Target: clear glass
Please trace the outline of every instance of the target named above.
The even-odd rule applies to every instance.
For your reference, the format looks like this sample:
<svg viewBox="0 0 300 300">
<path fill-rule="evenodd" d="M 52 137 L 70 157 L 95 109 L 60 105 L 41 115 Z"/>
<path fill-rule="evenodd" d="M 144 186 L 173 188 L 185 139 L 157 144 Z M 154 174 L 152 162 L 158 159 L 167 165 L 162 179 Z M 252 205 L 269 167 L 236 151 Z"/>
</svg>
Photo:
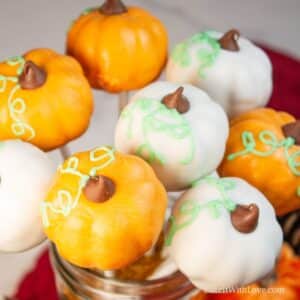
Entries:
<svg viewBox="0 0 300 300">
<path fill-rule="evenodd" d="M 69 263 L 60 257 L 54 245 L 51 245 L 50 253 L 51 260 L 55 274 L 57 289 L 59 293 L 60 299 L 67 300 L 134 300 L 170 300 L 179 299 L 183 300 L 188 299 L 195 293 L 195 288 L 182 273 L 176 272 L 166 277 L 154 280 L 138 281 L 123 281 L 105 277 L 99 272 L 92 270 L 79 268 Z"/>
</svg>

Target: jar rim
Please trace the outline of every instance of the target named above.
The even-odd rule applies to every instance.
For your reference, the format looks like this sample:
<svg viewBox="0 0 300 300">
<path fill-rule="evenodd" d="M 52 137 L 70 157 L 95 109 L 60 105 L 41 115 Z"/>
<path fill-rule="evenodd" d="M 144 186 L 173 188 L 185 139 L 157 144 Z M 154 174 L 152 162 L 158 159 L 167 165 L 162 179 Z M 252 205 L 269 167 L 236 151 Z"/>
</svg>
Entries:
<svg viewBox="0 0 300 300">
<path fill-rule="evenodd" d="M 50 244 L 51 253 L 55 258 L 56 262 L 59 262 L 63 264 L 63 266 L 67 265 L 73 269 L 75 269 L 79 270 L 84 273 L 94 276 L 102 280 L 107 280 L 107 282 L 112 282 L 110 281 L 116 282 L 135 285 L 152 285 L 156 283 L 160 283 L 163 279 L 163 281 L 168 281 L 179 276 L 187 278 L 178 270 L 174 272 L 169 275 L 161 277 L 156 279 L 138 280 L 125 280 L 107 277 L 103 276 L 100 272 L 98 272 L 95 270 L 91 269 L 87 269 L 79 267 L 67 261 L 60 256 L 58 251 L 54 243 Z"/>
<path fill-rule="evenodd" d="M 59 275 L 74 289 L 81 289 L 83 285 L 91 291 L 96 292 L 97 289 L 110 290 L 112 287 L 118 291 L 128 290 L 135 295 L 142 291 L 146 293 L 147 291 L 158 290 L 163 288 L 167 290 L 176 292 L 176 289 L 181 290 L 191 291 L 195 289 L 191 282 L 179 271 L 173 272 L 172 274 L 155 279 L 143 280 L 140 281 L 136 280 L 124 280 L 106 277 L 102 274 L 94 270 L 81 268 L 69 263 L 60 256 L 54 244 L 51 242 L 50 249 L 50 255 L 51 261 Z"/>
</svg>

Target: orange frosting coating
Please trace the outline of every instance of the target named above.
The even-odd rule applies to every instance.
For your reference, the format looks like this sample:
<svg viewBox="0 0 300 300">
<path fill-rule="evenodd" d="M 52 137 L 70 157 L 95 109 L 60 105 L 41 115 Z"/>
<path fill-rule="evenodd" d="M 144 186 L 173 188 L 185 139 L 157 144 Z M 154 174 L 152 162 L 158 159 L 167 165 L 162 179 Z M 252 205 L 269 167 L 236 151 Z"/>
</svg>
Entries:
<svg viewBox="0 0 300 300">
<path fill-rule="evenodd" d="M 103 147 L 90 152 L 78 153 L 68 159 L 58 171 L 52 188 L 42 206 L 42 211 L 46 234 L 56 245 L 60 254 L 67 260 L 76 265 L 87 268 L 96 268 L 105 270 L 119 269 L 128 265 L 138 259 L 155 244 L 163 227 L 167 200 L 166 191 L 148 164 L 138 157 L 115 152 L 109 148 Z M 88 199 L 82 191 L 86 183 L 86 178 L 92 176 L 105 176 L 114 182 L 115 190 L 111 198 L 103 202 L 95 202 Z"/>
<path fill-rule="evenodd" d="M 160 73 L 165 64 L 167 56 L 168 39 L 166 30 L 163 24 L 156 18 L 143 9 L 136 7 L 128 7 L 126 12 L 120 14 L 108 15 L 101 13 L 99 9 L 95 9 L 80 16 L 71 27 L 67 37 L 67 53 L 73 56 L 81 63 L 92 86 L 96 88 L 101 88 L 111 92 L 115 92 L 126 91 L 141 88 L 155 79 Z"/>
<path fill-rule="evenodd" d="M 226 153 L 223 161 L 219 168 L 220 176 L 234 176 L 243 178 L 260 190 L 268 199 L 273 205 L 278 216 L 300 208 L 299 185 L 300 187 L 300 176 L 296 174 L 300 169 L 297 165 L 300 161 L 300 153 L 295 153 L 300 151 L 300 146 L 296 145 L 292 139 L 285 136 L 282 130 L 282 126 L 295 121 L 294 117 L 284 112 L 278 112 L 272 109 L 264 108 L 260 108 L 246 113 L 232 120 L 231 123 L 230 134 L 227 142 Z M 250 150 L 252 146 L 252 151 L 241 153 L 246 150 L 245 142 Z M 251 133 L 253 140 L 249 140 L 249 133 Z M 262 131 L 265 139 L 261 140 Z M 243 136 L 247 139 L 243 143 Z M 255 145 L 250 146 L 254 140 Z"/>
</svg>

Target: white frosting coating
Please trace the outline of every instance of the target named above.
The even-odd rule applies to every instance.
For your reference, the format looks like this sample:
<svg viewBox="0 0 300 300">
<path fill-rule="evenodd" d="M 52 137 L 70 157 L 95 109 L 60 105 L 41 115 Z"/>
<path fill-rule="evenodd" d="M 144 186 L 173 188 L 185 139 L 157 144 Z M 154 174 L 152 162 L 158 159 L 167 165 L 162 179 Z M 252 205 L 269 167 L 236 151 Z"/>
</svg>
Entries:
<svg viewBox="0 0 300 300">
<path fill-rule="evenodd" d="M 199 49 L 208 47 L 206 43 L 189 43 L 187 50 L 192 62 L 187 66 L 182 66 L 174 61 L 171 54 L 168 62 L 166 72 L 167 80 L 172 82 L 181 83 L 190 83 L 206 91 L 212 98 L 220 104 L 231 117 L 235 116 L 254 108 L 264 106 L 269 100 L 272 90 L 272 66 L 270 60 L 264 51 L 245 38 L 240 37 L 238 43 L 240 50 L 236 52 L 221 49 L 212 65 L 203 70 L 204 75 L 200 76 L 199 71 L 203 64 L 203 60 L 197 56 Z M 217 40 L 223 35 L 222 33 L 210 31 L 209 34 Z"/>
<path fill-rule="evenodd" d="M 165 109 L 178 115 L 174 117 L 161 112 L 154 113 L 149 116 L 150 109 L 145 111 L 135 105 L 142 99 L 147 99 L 148 102 L 155 101 L 158 106 L 165 95 L 175 92 L 180 85 L 174 83 L 164 82 L 155 82 L 135 94 L 121 116 L 117 124 L 115 135 L 115 145 L 117 150 L 125 153 L 136 154 L 140 146 L 147 143 L 151 146 L 155 153 L 158 153 L 166 160 L 162 163 L 156 159 L 150 162 L 160 180 L 161 180 L 168 190 L 178 190 L 186 188 L 195 180 L 210 173 L 216 169 L 223 157 L 225 149 L 225 145 L 228 135 L 229 127 L 226 115 L 223 109 L 209 98 L 206 93 L 197 88 L 187 84 L 183 84 L 184 89 L 183 94 L 190 101 L 190 110 L 184 114 L 180 114 L 174 109 Z M 175 130 L 180 123 L 185 122 L 185 129 L 190 128 L 182 138 L 177 138 L 169 134 L 171 130 Z M 169 126 L 168 130 L 155 130 L 157 123 Z M 137 155 L 147 160 L 149 157 L 149 152 L 145 151 Z M 187 164 L 182 161 L 188 157 L 193 148 L 193 153 L 192 158 Z M 145 130 L 145 120 L 150 121 L 152 127 Z M 129 128 L 131 128 L 130 135 L 128 133 Z M 128 114 L 127 118 L 123 114 Z"/>
<path fill-rule="evenodd" d="M 30 248 L 45 240 L 40 213 L 40 203 L 45 197 L 52 180 L 52 178 L 55 173 L 55 167 L 46 154 L 33 145 L 17 140 L 11 140 L 0 143 L 0 176 L 1 180 L 0 185 L 0 251 L 11 252 L 19 252 Z"/>
<path fill-rule="evenodd" d="M 213 217 L 209 208 L 202 208 L 193 222 L 177 230 L 170 242 L 170 253 L 178 267 L 192 282 L 196 287 L 207 292 L 214 292 L 229 288 L 234 288 L 243 286 L 259 280 L 273 270 L 276 259 L 280 252 L 282 241 L 282 231 L 276 219 L 274 209 L 262 193 L 240 178 L 225 178 L 232 186 L 225 190 L 225 196 L 236 204 L 247 205 L 254 203 L 259 207 L 259 214 L 258 225 L 254 231 L 247 234 L 238 232 L 232 225 L 229 210 L 222 206 L 219 207 L 219 217 Z M 192 201 L 198 205 L 202 205 L 216 199 L 223 199 L 220 188 L 204 179 L 198 185 L 184 193 L 175 206 L 173 215 L 177 224 L 184 224 L 191 216 L 180 212 L 182 205 Z M 191 212 L 191 207 L 186 206 L 185 210 Z M 224 179 L 214 179 L 218 181 Z"/>
</svg>

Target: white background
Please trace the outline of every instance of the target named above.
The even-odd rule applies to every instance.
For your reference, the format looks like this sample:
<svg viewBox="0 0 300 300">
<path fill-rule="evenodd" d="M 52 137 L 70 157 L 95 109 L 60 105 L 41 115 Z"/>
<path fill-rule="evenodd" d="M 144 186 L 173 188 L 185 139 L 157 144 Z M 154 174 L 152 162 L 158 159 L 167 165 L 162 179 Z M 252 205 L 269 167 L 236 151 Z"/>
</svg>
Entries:
<svg viewBox="0 0 300 300">
<path fill-rule="evenodd" d="M 180 40 L 200 30 L 207 28 L 223 31 L 234 27 L 239 29 L 245 35 L 257 41 L 264 42 L 294 55 L 300 57 L 300 41 L 299 37 L 300 23 L 300 0 L 253 0 L 249 1 L 237 0 L 146 0 L 136 1 L 124 0 L 129 4 L 137 4 L 148 9 L 165 22 L 170 34 L 170 43 L 171 47 Z M 49 47 L 61 52 L 64 51 L 65 34 L 71 20 L 77 16 L 84 8 L 101 4 L 101 0 L 0 0 L 0 59 L 2 60 L 10 56 L 21 54 L 29 49 L 39 47 Z M 87 149 L 99 145 L 112 143 L 114 126 L 117 118 L 117 101 L 115 96 L 106 94 L 98 91 L 95 95 L 96 108 L 90 128 L 84 136 L 71 144 L 72 151 Z M 16 283 L 24 273 L 32 267 L 34 259 L 45 246 L 45 244 L 26 253 L 10 255 L 0 254 L 0 294 L 9 294 L 15 289 Z M 58 153 L 54 152 L 50 154 L 56 161 L 60 159 Z M 10 199 L 0 199 L 0 201 L 6 201 Z"/>
</svg>

